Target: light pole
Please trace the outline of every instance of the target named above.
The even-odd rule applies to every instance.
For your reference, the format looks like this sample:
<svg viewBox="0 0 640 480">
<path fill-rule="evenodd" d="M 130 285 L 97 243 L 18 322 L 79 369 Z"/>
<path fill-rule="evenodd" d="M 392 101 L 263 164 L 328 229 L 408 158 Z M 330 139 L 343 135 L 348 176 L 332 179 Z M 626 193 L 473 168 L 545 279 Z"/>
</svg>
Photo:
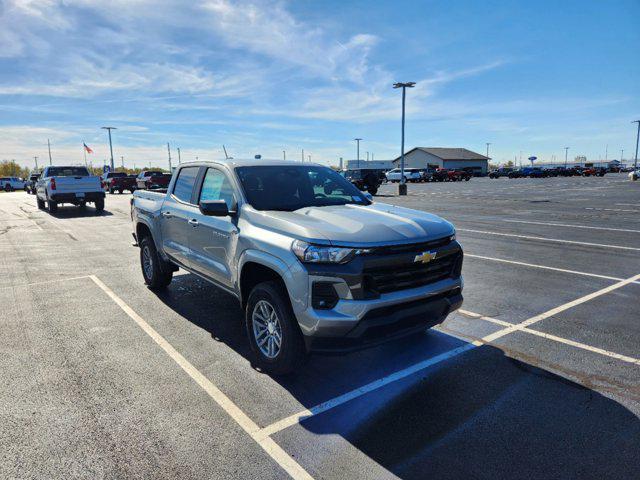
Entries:
<svg viewBox="0 0 640 480">
<path fill-rule="evenodd" d="M 283 160 L 286 161 L 286 152 L 287 151 L 283 150 Z"/>
<path fill-rule="evenodd" d="M 567 168 L 568 156 L 568 151 L 569 147 L 568 146 L 563 148 L 565 148 L 565 169 Z"/>
<path fill-rule="evenodd" d="M 35 165 L 35 169 L 38 170 L 38 157 L 36 156 L 34 156 Z"/>
<path fill-rule="evenodd" d="M 486 156 L 489 160 L 489 147 L 491 144 L 492 143 L 488 142 L 486 144 Z"/>
<path fill-rule="evenodd" d="M 49 139 L 47 139 L 48 145 L 48 152 L 50 164 L 50 166 L 52 165 L 52 161 L 51 148 Z"/>
<path fill-rule="evenodd" d="M 620 164 L 622 164 L 623 158 L 624 149 L 621 149 L 620 162 Z"/>
<path fill-rule="evenodd" d="M 359 164 L 360 160 L 359 151 L 360 140 L 361 142 L 362 138 L 356 138 L 353 140 L 357 142 L 357 167 L 358 169 L 360 165 Z"/>
<path fill-rule="evenodd" d="M 110 151 L 110 167 L 113 172 L 114 169 L 114 162 L 112 145 L 111 130 L 115 130 L 117 128 L 113 127 L 101 127 L 102 129 L 106 129 L 108 132 Z"/>
<path fill-rule="evenodd" d="M 181 162 L 181 152 L 179 147 L 177 149 L 178 155 L 179 165 Z"/>
<path fill-rule="evenodd" d="M 304 163 L 304 149 L 302 149 L 302 158 L 301 156 L 302 160 L 302 163 Z"/>
<path fill-rule="evenodd" d="M 393 85 L 393 89 L 402 88 L 402 113 L 401 136 L 401 177 L 399 187 L 399 195 L 407 195 L 407 187 L 405 182 L 404 169 L 405 162 L 404 157 L 404 152 L 405 122 L 405 110 L 406 92 L 406 88 L 412 88 L 415 86 L 415 82 L 406 82 L 404 83 L 398 82 Z"/>
<path fill-rule="evenodd" d="M 634 168 L 637 169 L 638 165 L 638 146 L 640 139 L 640 120 L 635 120 L 637 121 L 633 121 L 630 123 L 637 123 L 638 125 L 635 154 Z"/>
<path fill-rule="evenodd" d="M 122 166 L 123 172 L 124 170 L 124 156 L 121 156 L 121 160 Z"/>
<path fill-rule="evenodd" d="M 168 156 L 169 172 L 172 172 L 172 166 L 171 157 L 170 146 L 168 142 L 167 144 Z"/>
</svg>

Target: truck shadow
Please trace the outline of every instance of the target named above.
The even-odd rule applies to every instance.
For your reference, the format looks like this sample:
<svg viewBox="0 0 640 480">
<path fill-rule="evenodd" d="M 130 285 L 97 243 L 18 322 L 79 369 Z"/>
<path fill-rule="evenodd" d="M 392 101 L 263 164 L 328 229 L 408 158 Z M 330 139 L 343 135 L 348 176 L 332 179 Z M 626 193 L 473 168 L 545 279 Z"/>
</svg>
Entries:
<svg viewBox="0 0 640 480">
<path fill-rule="evenodd" d="M 83 218 L 84 217 L 109 216 L 113 215 L 110 211 L 104 210 L 101 212 L 96 211 L 94 207 L 88 206 L 84 209 L 78 207 L 73 205 L 63 206 L 59 206 L 57 212 L 53 214 L 45 210 L 45 212 L 57 219 Z"/>
<path fill-rule="evenodd" d="M 640 439 L 640 419 L 621 403 L 611 399 L 622 395 L 636 405 L 640 399 L 640 387 L 617 384 L 606 377 L 586 377 L 561 365 L 545 364 L 539 359 L 489 346 L 481 346 L 413 374 L 275 434 L 274 439 L 309 471 L 321 472 L 328 477 L 348 478 L 361 475 L 379 478 L 393 475 L 409 479 L 438 478 L 519 478 L 538 479 L 563 478 L 640 478 L 640 457 L 636 454 Z M 467 343 L 460 339 L 434 330 L 353 354 L 337 356 L 315 355 L 294 375 L 272 379 L 305 408 L 310 408 L 393 373 Z M 235 299 L 192 275 L 177 276 L 170 288 L 158 297 L 169 307 L 247 359 L 251 356 L 242 324 L 243 314 Z M 597 383 L 599 392 L 587 387 L 592 381 Z M 277 420 L 293 413 L 289 411 L 270 421 Z M 567 378 L 580 378 L 580 384 Z"/>
</svg>

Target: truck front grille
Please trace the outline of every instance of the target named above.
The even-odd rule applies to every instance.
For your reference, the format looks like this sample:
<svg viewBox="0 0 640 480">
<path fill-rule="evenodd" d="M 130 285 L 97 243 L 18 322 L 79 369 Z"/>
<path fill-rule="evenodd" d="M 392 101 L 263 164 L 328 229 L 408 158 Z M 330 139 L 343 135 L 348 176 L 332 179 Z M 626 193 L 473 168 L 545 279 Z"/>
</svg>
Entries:
<svg viewBox="0 0 640 480">
<path fill-rule="evenodd" d="M 364 272 L 364 281 L 365 287 L 370 293 L 381 294 L 425 286 L 449 278 L 455 278 L 460 276 L 462 264 L 462 251 L 458 250 L 440 258 L 437 258 L 426 264 L 414 262 L 367 268 Z"/>
</svg>

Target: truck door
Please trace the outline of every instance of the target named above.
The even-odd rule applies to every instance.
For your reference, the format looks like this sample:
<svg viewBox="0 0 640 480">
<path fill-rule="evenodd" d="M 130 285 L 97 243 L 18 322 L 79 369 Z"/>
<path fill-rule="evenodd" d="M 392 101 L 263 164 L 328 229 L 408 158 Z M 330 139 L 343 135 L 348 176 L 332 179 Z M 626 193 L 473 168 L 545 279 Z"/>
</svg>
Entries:
<svg viewBox="0 0 640 480">
<path fill-rule="evenodd" d="M 166 196 L 160 212 L 160 218 L 162 245 L 163 251 L 175 260 L 186 267 L 190 267 L 189 237 L 193 228 L 189 222 L 199 211 L 197 206 L 192 203 L 193 190 L 200 168 L 199 166 L 181 168 L 170 194 Z"/>
<path fill-rule="evenodd" d="M 210 278 L 223 286 L 231 288 L 233 283 L 230 265 L 233 259 L 237 238 L 237 229 L 235 223 L 235 218 L 230 216 L 222 217 L 205 216 L 198 212 L 199 216 L 192 218 L 198 222 L 193 225 L 190 236 L 191 260 L 191 268 L 203 275 Z M 234 189 L 227 175 L 221 170 L 212 167 L 207 169 L 197 201 L 224 200 L 227 204 L 227 208 L 231 210 L 235 207 Z"/>
</svg>

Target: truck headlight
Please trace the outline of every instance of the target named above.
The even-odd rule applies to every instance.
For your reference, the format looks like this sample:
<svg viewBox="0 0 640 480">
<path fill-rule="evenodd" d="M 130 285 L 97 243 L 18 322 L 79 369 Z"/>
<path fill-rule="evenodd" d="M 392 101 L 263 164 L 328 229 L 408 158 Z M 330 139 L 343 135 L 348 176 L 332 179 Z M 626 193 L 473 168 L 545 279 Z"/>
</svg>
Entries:
<svg viewBox="0 0 640 480">
<path fill-rule="evenodd" d="M 351 248 L 335 247 L 315 245 L 299 240 L 294 240 L 291 247 L 292 251 L 301 262 L 306 263 L 346 263 L 351 260 L 355 253 L 355 249 Z"/>
</svg>

